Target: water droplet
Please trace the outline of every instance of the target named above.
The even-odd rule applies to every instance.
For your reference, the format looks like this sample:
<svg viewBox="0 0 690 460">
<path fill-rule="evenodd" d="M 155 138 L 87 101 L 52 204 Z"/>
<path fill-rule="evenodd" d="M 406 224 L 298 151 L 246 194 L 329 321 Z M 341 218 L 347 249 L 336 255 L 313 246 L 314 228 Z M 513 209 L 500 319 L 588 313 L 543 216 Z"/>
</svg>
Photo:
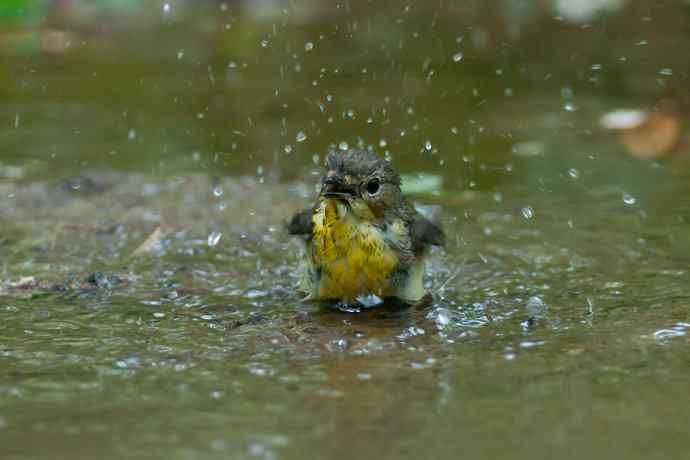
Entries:
<svg viewBox="0 0 690 460">
<path fill-rule="evenodd" d="M 183 58 L 185 53 L 184 50 L 179 50 L 177 53 L 177 59 L 179 60 Z"/>
<path fill-rule="evenodd" d="M 264 40 L 266 39 L 262 40 L 261 41 L 261 45 L 264 49 L 265 48 L 267 47 L 269 43 L 268 40 Z"/>
<path fill-rule="evenodd" d="M 668 76 L 672 76 L 673 74 L 673 70 L 670 68 L 662 68 L 657 72 L 661 75 Z"/>
<path fill-rule="evenodd" d="M 289 145 L 285 145 L 284 148 L 285 153 L 290 154 L 292 151 L 292 146 L 288 144 Z"/>
<path fill-rule="evenodd" d="M 574 112 L 578 110 L 578 105 L 573 102 L 566 102 L 563 107 L 565 111 L 570 112 Z"/>
<path fill-rule="evenodd" d="M 304 142 L 307 138 L 306 134 L 302 131 L 299 131 L 296 136 L 296 141 L 302 143 L 300 142 Z"/>
<path fill-rule="evenodd" d="M 531 219 L 534 215 L 534 211 L 532 207 L 530 206 L 525 206 L 527 207 L 523 207 L 521 211 L 524 218 L 527 219 Z"/>
<path fill-rule="evenodd" d="M 339 143 L 339 149 L 343 151 L 349 150 L 348 149 L 348 143 L 343 141 Z"/>
<path fill-rule="evenodd" d="M 345 339 L 337 339 L 330 341 L 326 346 L 331 352 L 339 351 L 344 351 L 348 349 L 350 345 L 349 341 Z"/>
<path fill-rule="evenodd" d="M 264 297 L 269 294 L 268 293 L 268 292 L 261 290 L 255 289 L 251 289 L 245 293 L 245 296 L 250 299 L 255 299 L 257 298 Z"/>
<path fill-rule="evenodd" d="M 403 330 L 401 335 L 397 336 L 400 337 L 398 338 L 405 339 L 410 337 L 421 336 L 426 334 L 425 330 L 419 327 L 415 326 L 409 326 Z"/>
<path fill-rule="evenodd" d="M 163 7 L 163 11 L 165 14 L 169 14 L 171 12 L 172 8 L 170 4 L 171 3 L 164 3 Z"/>
<path fill-rule="evenodd" d="M 681 337 L 685 335 L 685 331 L 681 330 L 669 329 L 661 329 L 654 332 L 654 338 L 658 340 L 664 340 L 672 338 Z"/>
<path fill-rule="evenodd" d="M 379 142 L 379 147 L 384 148 L 387 146 L 387 142 L 386 139 L 381 138 Z"/>
<path fill-rule="evenodd" d="M 135 129 L 130 129 L 128 132 L 128 138 L 129 140 L 133 140 L 136 139 L 137 135 L 137 133 Z"/>
<path fill-rule="evenodd" d="M 572 99 L 574 96 L 574 92 L 572 88 L 568 86 L 566 86 L 561 88 L 561 97 L 564 99 Z"/>
<path fill-rule="evenodd" d="M 311 42 L 307 42 L 304 47 L 306 52 L 313 50 L 314 46 L 315 45 Z"/>
<path fill-rule="evenodd" d="M 531 317 L 536 318 L 540 318 L 544 317 L 547 312 L 548 307 L 541 297 L 537 296 L 531 296 L 526 304 L 526 308 Z"/>
<path fill-rule="evenodd" d="M 463 58 L 464 56 L 462 52 L 456 52 L 452 57 L 453 61 L 456 62 L 460 62 Z"/>
<path fill-rule="evenodd" d="M 214 231 L 209 234 L 207 239 L 207 243 L 209 247 L 215 247 L 218 243 L 222 237 L 222 233 L 217 231 Z"/>
<path fill-rule="evenodd" d="M 217 197 L 219 197 L 223 195 L 224 193 L 223 189 L 220 187 L 215 187 L 213 190 L 213 195 Z"/>
<path fill-rule="evenodd" d="M 574 179 L 578 179 L 580 175 L 580 173 L 577 169 L 573 168 L 570 168 L 568 171 L 569 176 Z"/>
<path fill-rule="evenodd" d="M 430 140 L 426 140 L 424 146 L 424 147 L 426 151 L 431 151 L 433 147 L 431 142 Z"/>
<path fill-rule="evenodd" d="M 524 349 L 543 346 L 545 343 L 545 341 L 523 341 L 519 343 L 520 348 L 526 348 Z"/>
<path fill-rule="evenodd" d="M 636 198 L 631 195 L 628 193 L 624 193 L 622 197 L 623 202 L 627 205 L 632 205 L 636 203 Z"/>
<path fill-rule="evenodd" d="M 357 301 L 365 308 L 370 308 L 379 305 L 383 303 L 383 300 L 379 297 L 373 294 L 370 295 L 357 297 Z"/>
</svg>

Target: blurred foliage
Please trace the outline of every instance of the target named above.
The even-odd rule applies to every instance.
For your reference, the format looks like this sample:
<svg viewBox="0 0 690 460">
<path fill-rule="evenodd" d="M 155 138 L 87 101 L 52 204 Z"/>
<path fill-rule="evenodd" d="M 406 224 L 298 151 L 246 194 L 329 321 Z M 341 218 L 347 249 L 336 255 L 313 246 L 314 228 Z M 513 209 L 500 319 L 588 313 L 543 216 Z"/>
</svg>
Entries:
<svg viewBox="0 0 690 460">
<path fill-rule="evenodd" d="M 3 0 L 0 4 L 0 21 L 8 23 L 35 23 L 45 19 L 46 9 L 50 4 L 48 0 Z"/>
<path fill-rule="evenodd" d="M 546 152 L 582 141 L 595 134 L 599 114 L 618 105 L 651 105 L 663 94 L 674 90 L 683 95 L 690 65 L 687 59 L 687 6 L 681 2 L 638 3 L 579 0 L 572 2 L 523 2 L 515 0 L 421 2 L 293 2 L 269 0 L 138 2 L 130 0 L 23 2 L 3 2 L 3 12 L 20 11 L 8 5 L 31 5 L 42 21 L 0 31 L 0 48 L 6 72 L 0 81 L 0 93 L 6 102 L 0 113 L 4 122 L 1 146 L 9 163 L 31 165 L 31 171 L 72 173 L 74 167 L 139 170 L 168 174 L 180 171 L 211 171 L 221 174 L 254 174 L 259 168 L 274 178 L 297 176 L 313 167 L 314 158 L 338 143 L 367 146 L 391 155 L 403 172 L 422 171 L 440 175 L 457 171 L 443 186 L 491 189 L 509 178 L 520 145 L 541 144 Z"/>
</svg>

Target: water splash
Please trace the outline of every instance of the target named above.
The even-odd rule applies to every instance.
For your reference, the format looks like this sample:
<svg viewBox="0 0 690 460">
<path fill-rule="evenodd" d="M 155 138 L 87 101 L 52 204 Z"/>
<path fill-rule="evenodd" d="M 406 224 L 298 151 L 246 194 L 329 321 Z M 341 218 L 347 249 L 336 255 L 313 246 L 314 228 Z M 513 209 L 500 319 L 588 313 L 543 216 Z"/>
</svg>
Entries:
<svg viewBox="0 0 690 460">
<path fill-rule="evenodd" d="M 628 193 L 624 193 L 622 196 L 622 201 L 627 205 L 634 205 L 637 201 L 635 197 Z"/>
<path fill-rule="evenodd" d="M 215 247 L 219 242 L 222 236 L 222 233 L 218 231 L 213 231 L 208 235 L 207 240 L 207 245 L 210 247 Z"/>
</svg>

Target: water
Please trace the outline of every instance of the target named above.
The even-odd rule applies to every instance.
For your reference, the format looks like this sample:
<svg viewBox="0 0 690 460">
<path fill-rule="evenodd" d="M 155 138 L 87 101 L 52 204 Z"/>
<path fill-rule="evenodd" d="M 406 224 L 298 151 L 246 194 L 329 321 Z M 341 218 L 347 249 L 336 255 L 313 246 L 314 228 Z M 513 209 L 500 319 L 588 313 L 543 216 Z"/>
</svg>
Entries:
<svg viewBox="0 0 690 460">
<path fill-rule="evenodd" d="M 12 25 L 2 62 L 12 77 L 2 78 L 0 121 L 0 453 L 3 458 L 278 458 L 502 458 L 673 458 L 685 456 L 687 422 L 690 219 L 688 149 L 683 146 L 670 161 L 644 162 L 628 157 L 616 134 L 599 129 L 604 111 L 648 105 L 666 88 L 687 83 L 687 47 L 665 47 L 666 39 L 687 43 L 683 2 L 667 2 L 651 14 L 628 8 L 580 23 L 584 10 L 551 11 L 563 18 L 554 22 L 522 8 L 505 8 L 506 30 L 470 7 L 467 11 L 412 2 L 408 9 L 353 2 L 334 9 L 270 8 L 270 2 L 209 4 L 195 10 L 173 1 L 126 15 L 92 19 L 94 24 L 51 26 L 70 37 L 70 48 L 43 36 L 32 21 Z M 448 233 L 448 247 L 430 254 L 428 281 L 435 303 L 422 310 L 368 309 L 349 313 L 301 303 L 295 289 L 302 244 L 286 235 L 283 224 L 293 211 L 309 204 L 326 150 L 370 146 L 391 159 L 407 180 L 411 200 L 439 218 Z M 603 26 L 629 31 L 605 49 L 599 42 Z M 53 41 L 40 47 L 20 46 L 27 36 Z"/>
</svg>

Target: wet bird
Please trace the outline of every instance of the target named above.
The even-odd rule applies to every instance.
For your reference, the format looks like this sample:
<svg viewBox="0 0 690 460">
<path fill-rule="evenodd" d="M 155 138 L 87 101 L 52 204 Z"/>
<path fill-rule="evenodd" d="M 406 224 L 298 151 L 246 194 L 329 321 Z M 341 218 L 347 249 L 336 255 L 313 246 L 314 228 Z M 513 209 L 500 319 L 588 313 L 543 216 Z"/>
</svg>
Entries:
<svg viewBox="0 0 690 460">
<path fill-rule="evenodd" d="M 329 153 L 326 164 L 327 170 L 321 181 L 321 188 L 315 204 L 310 208 L 296 213 L 287 226 L 289 234 L 304 236 L 306 243 L 306 257 L 300 289 L 307 293 L 306 299 L 356 305 L 366 303 L 363 299 L 397 300 L 412 306 L 428 299 L 423 284 L 426 257 L 431 246 L 443 246 L 445 234 L 438 226 L 423 216 L 406 200 L 401 191 L 401 178 L 388 161 L 369 151 L 353 150 Z"/>
</svg>

